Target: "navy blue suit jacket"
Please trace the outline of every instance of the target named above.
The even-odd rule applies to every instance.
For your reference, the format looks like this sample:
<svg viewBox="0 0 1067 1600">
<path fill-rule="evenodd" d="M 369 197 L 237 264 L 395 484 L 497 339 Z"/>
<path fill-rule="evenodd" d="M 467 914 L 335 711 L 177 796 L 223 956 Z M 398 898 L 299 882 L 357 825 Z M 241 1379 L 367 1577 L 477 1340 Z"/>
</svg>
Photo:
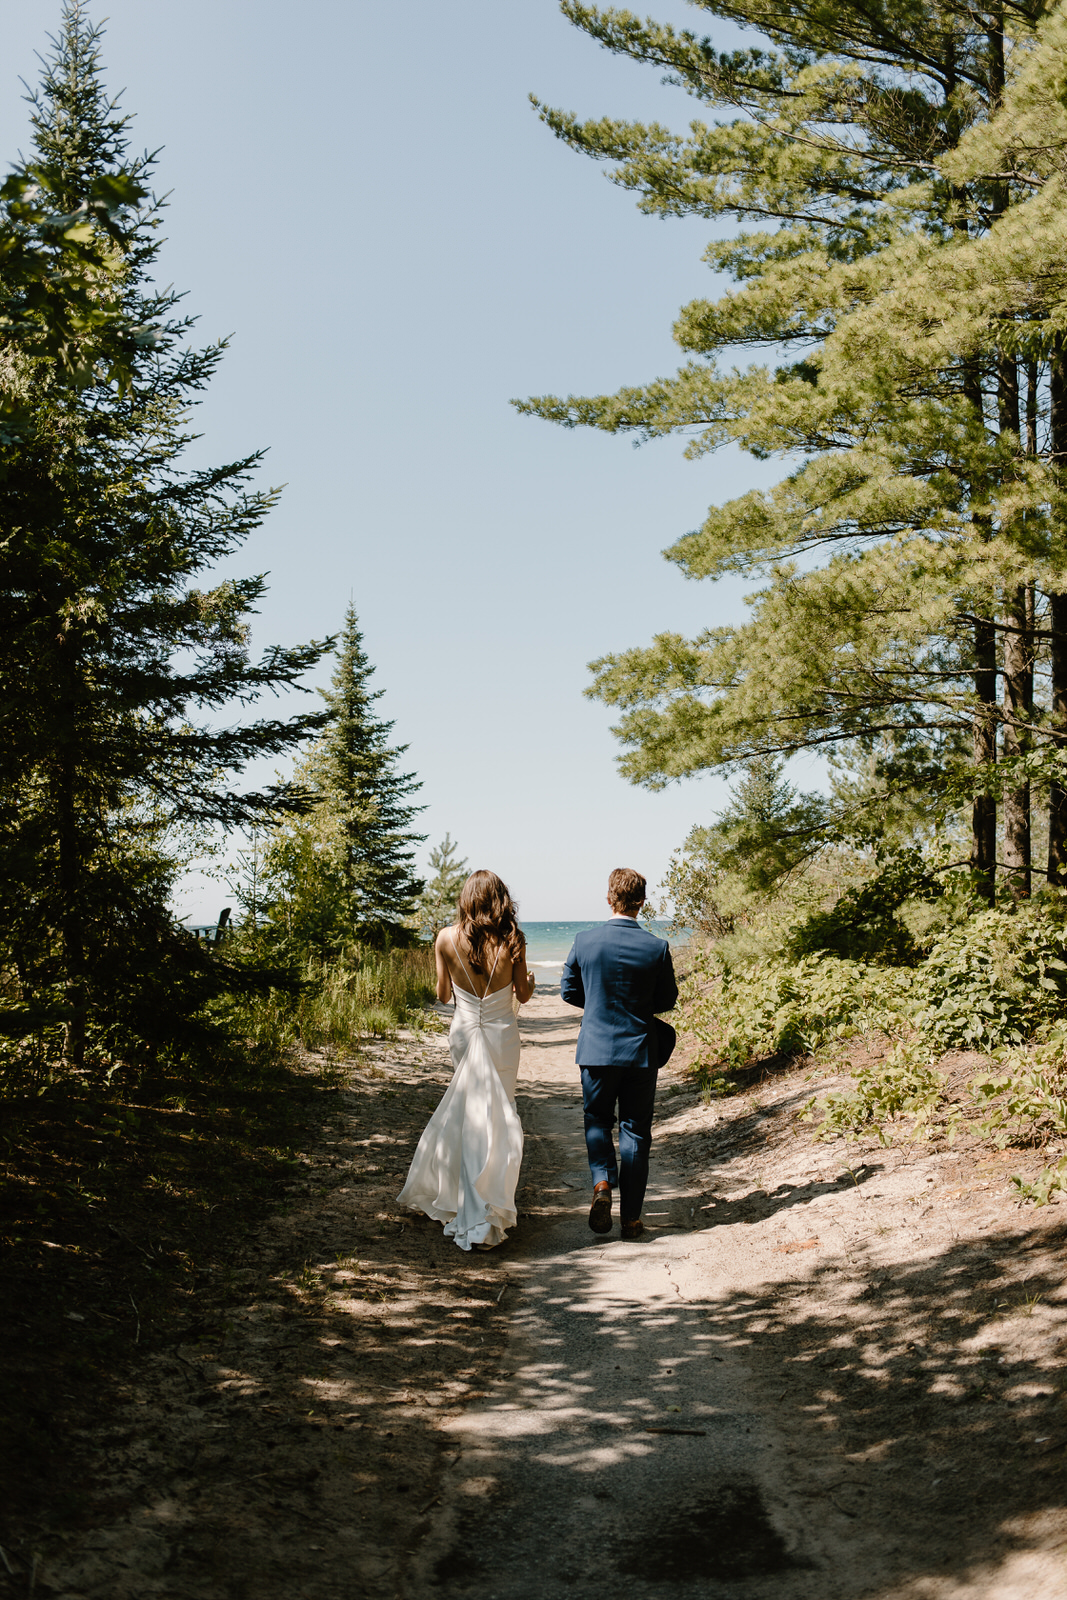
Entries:
<svg viewBox="0 0 1067 1600">
<path fill-rule="evenodd" d="M 627 1065 L 658 1068 L 662 1063 L 653 1020 L 655 1014 L 674 1008 L 678 993 L 669 946 L 631 918 L 618 917 L 578 934 L 563 969 L 560 992 L 565 1003 L 585 1008 L 575 1058 L 579 1066 Z"/>
</svg>

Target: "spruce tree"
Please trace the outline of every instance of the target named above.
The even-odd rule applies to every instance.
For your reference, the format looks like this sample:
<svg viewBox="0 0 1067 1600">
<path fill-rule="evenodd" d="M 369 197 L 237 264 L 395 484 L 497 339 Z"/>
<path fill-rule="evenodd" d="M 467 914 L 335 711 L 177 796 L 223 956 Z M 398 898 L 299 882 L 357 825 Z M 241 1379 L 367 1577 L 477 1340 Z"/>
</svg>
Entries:
<svg viewBox="0 0 1067 1600">
<path fill-rule="evenodd" d="M 173 925 L 167 902 L 176 864 L 168 843 L 177 829 L 246 826 L 300 802 L 279 788 L 245 792 L 236 780 L 245 763 L 258 756 L 284 753 L 323 726 L 323 713 L 218 726 L 218 714 L 301 679 L 327 646 L 269 647 L 257 662 L 248 653 L 248 619 L 265 587 L 260 576 L 199 586 L 215 564 L 239 547 L 275 503 L 276 493 L 248 488 L 260 454 L 214 468 L 182 470 L 180 459 L 191 439 L 186 414 L 222 359 L 223 344 L 199 350 L 186 345 L 192 320 L 177 313 L 179 295 L 152 285 L 161 210 L 149 191 L 154 158 L 130 155 L 129 122 L 103 88 L 99 35 L 80 0 L 69 0 L 31 107 L 35 166 L 48 175 L 48 200 L 107 262 L 95 278 L 90 265 L 80 361 L 9 342 L 3 383 L 18 412 L 0 478 L 5 629 L 0 639 L 3 805 L 0 814 L 0 921 L 9 969 L 17 974 L 19 997 L 9 1006 L 8 1031 L 61 1026 L 68 1065 L 179 1033 L 220 976 L 220 968 Z M 93 304 L 105 306 L 103 332 L 125 359 L 107 363 L 93 347 Z"/>
<path fill-rule="evenodd" d="M 296 940 L 332 954 L 349 942 L 385 945 L 409 942 L 411 935 L 406 925 L 424 885 L 411 869 L 416 845 L 426 836 L 412 832 L 411 822 L 422 808 L 408 802 L 421 786 L 413 774 L 396 771 L 407 746 L 388 742 L 394 723 L 378 718 L 374 706 L 385 691 L 369 688 L 374 669 L 365 652 L 354 605 L 348 605 L 330 689 L 322 691 L 327 704 L 325 731 L 296 770 L 296 781 L 311 795 L 314 806 L 306 818 L 276 830 L 266 853 L 265 879 L 275 887 L 277 913 L 283 914 Z"/>
<path fill-rule="evenodd" d="M 427 881 L 420 897 L 414 917 L 415 925 L 422 936 L 433 941 L 440 930 L 451 922 L 455 914 L 460 892 L 468 874 L 468 862 L 456 858 L 457 844 L 447 832 L 441 843 L 430 851 L 429 864 L 433 874 Z"/>
</svg>

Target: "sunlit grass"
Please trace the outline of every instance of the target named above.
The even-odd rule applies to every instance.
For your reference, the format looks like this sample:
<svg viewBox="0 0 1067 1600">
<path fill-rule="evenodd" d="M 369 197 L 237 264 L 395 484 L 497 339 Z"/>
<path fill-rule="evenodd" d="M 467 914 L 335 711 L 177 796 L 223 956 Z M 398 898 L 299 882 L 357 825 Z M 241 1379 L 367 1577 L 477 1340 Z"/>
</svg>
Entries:
<svg viewBox="0 0 1067 1600">
<path fill-rule="evenodd" d="M 249 1044 L 270 1057 L 297 1043 L 328 1058 L 355 1051 L 361 1039 L 394 1037 L 400 1026 L 420 1031 L 426 1024 L 425 1006 L 434 993 L 434 959 L 431 947 L 403 950 L 350 952 L 327 964 L 310 958 L 303 973 L 304 986 L 296 996 L 277 991 L 245 1001 L 240 1005 L 242 1030 Z"/>
</svg>

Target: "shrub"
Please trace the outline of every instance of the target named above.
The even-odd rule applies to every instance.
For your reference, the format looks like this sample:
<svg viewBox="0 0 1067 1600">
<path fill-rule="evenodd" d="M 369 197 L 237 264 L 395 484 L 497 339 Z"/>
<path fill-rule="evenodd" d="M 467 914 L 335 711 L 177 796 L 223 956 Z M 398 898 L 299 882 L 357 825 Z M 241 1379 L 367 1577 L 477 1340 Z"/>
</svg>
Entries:
<svg viewBox="0 0 1067 1600">
<path fill-rule="evenodd" d="M 787 934 L 786 954 L 797 957 L 823 953 L 885 965 L 915 964 L 922 955 L 917 940 L 899 913 L 907 901 L 932 902 L 943 898 L 946 888 L 940 877 L 929 870 L 919 849 L 906 849 L 885 859 L 875 877 L 846 889 L 831 907 L 817 909 Z"/>
<path fill-rule="evenodd" d="M 897 1025 L 906 1013 L 914 976 L 905 969 L 870 966 L 829 956 L 806 956 L 792 963 L 781 959 L 734 970 L 711 954 L 698 955 L 693 974 L 683 987 L 682 1026 L 703 1045 L 699 1065 L 706 1065 L 710 1055 L 733 1064 L 760 1055 L 812 1052 L 834 1039 Z"/>
<path fill-rule="evenodd" d="M 1020 1044 L 1035 1033 L 1042 1024 L 1063 1013 L 1067 990 L 1067 944 L 1060 901 L 1034 901 L 1013 911 L 991 909 L 971 917 L 962 927 L 949 929 L 939 937 L 919 970 L 921 992 L 926 1003 L 916 1012 L 915 1024 L 932 1043 L 942 1049 L 957 1045 L 986 1050 L 1008 1044 Z"/>
<path fill-rule="evenodd" d="M 804 1116 L 809 1121 L 820 1111 L 823 1117 L 817 1137 L 831 1137 L 840 1133 L 875 1132 L 883 1144 L 890 1142 L 885 1124 L 903 1116 L 913 1119 L 911 1133 L 913 1138 L 929 1132 L 934 1114 L 941 1107 L 945 1081 L 932 1065 L 929 1051 L 921 1044 L 900 1043 L 882 1061 L 862 1066 L 853 1073 L 856 1089 L 827 1095 L 821 1104 L 812 1099 Z"/>
</svg>

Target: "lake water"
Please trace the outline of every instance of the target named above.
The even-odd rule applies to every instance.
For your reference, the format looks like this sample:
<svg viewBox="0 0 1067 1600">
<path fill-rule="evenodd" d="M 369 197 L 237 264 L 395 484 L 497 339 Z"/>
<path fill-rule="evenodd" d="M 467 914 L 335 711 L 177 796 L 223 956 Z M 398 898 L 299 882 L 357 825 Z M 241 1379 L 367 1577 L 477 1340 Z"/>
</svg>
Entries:
<svg viewBox="0 0 1067 1600">
<path fill-rule="evenodd" d="M 528 964 L 535 970 L 545 969 L 545 978 L 560 971 L 578 932 L 598 925 L 604 918 L 591 921 L 532 922 L 524 920 L 521 925 L 526 938 Z M 650 929 L 660 937 L 667 939 L 675 949 L 688 943 L 688 933 L 668 934 L 668 922 L 653 922 Z"/>
</svg>

